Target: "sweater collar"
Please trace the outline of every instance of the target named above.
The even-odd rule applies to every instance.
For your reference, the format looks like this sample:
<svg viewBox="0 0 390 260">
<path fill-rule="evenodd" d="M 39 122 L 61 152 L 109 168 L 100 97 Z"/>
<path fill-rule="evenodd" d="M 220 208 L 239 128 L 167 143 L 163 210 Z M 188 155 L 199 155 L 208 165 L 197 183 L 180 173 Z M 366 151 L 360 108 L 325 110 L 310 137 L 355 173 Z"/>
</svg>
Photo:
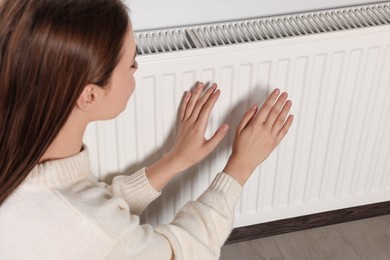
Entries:
<svg viewBox="0 0 390 260">
<path fill-rule="evenodd" d="M 51 160 L 41 163 L 37 164 L 29 174 L 25 180 L 36 182 L 47 185 L 52 186 L 60 186 L 75 182 L 88 177 L 91 176 L 90 167 L 88 147 L 84 144 L 81 150 L 78 154 L 68 157 L 60 159 Z"/>
</svg>

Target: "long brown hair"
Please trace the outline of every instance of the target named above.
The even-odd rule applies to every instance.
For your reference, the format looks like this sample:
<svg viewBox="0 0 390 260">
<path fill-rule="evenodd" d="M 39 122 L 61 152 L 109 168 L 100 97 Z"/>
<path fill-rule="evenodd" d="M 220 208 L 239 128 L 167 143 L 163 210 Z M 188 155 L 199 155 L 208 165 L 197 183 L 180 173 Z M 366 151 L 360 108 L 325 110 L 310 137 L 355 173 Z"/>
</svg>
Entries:
<svg viewBox="0 0 390 260">
<path fill-rule="evenodd" d="M 120 0 L 0 0 L 0 204 L 15 190 L 37 163 L 54 139 L 68 118 L 86 84 L 95 84 L 103 88 L 110 83 L 112 73 L 121 58 L 124 39 L 129 23 L 128 10 Z"/>
</svg>

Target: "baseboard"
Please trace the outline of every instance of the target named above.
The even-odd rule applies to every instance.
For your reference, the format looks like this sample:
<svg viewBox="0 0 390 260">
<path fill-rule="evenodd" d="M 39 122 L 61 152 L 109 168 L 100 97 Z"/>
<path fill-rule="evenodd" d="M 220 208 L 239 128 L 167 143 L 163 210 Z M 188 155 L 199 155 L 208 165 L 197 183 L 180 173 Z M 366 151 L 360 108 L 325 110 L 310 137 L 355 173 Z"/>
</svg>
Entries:
<svg viewBox="0 0 390 260">
<path fill-rule="evenodd" d="M 325 212 L 286 219 L 242 227 L 235 228 L 230 235 L 225 244 L 233 243 L 281 234 L 313 228 L 361 219 L 390 214 L 390 201 L 360 206 Z"/>
</svg>

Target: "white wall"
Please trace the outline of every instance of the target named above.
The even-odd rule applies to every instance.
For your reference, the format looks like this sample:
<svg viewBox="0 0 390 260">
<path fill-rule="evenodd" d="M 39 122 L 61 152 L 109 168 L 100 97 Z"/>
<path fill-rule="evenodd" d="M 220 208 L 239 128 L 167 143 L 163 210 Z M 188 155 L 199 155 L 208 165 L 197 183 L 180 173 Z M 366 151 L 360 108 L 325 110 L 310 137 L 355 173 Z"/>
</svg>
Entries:
<svg viewBox="0 0 390 260">
<path fill-rule="evenodd" d="M 237 1 L 227 0 L 153 0 L 124 0 L 131 9 L 131 15 L 134 30 L 144 30 L 207 23 L 258 17 L 293 13 L 305 11 L 325 9 L 363 4 L 379 2 L 384 1 L 372 0 L 294 0 L 275 0 L 271 1 L 259 0 L 241 0 Z"/>
</svg>

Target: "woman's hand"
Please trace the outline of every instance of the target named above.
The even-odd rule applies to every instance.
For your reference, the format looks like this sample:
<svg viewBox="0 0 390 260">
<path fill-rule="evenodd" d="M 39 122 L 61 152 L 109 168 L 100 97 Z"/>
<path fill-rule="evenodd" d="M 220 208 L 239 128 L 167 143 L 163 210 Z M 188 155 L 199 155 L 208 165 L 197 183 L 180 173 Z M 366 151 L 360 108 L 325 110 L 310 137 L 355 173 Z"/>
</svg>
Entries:
<svg viewBox="0 0 390 260">
<path fill-rule="evenodd" d="M 202 96 L 204 85 L 203 83 L 198 83 L 192 92 L 187 92 L 183 100 L 180 110 L 180 124 L 177 136 L 174 144 L 171 150 L 167 155 L 173 158 L 177 163 L 179 171 L 184 170 L 204 159 L 209 153 L 213 151 L 227 133 L 228 128 L 227 124 L 222 125 L 208 141 L 204 136 L 211 112 L 220 94 L 220 90 L 217 89 L 217 84 L 214 83 Z"/>
<path fill-rule="evenodd" d="M 229 174 L 233 177 L 243 186 L 256 167 L 266 159 L 273 150 L 277 147 L 288 131 L 293 121 L 293 116 L 288 114 L 292 104 L 291 100 L 286 101 L 287 97 L 287 93 L 283 93 L 279 95 L 280 91 L 276 88 L 267 99 L 258 112 L 257 105 L 253 106 L 246 112 L 236 130 L 234 142 L 233 141 L 232 153 L 226 166 L 223 171 Z"/>
<path fill-rule="evenodd" d="M 226 134 L 228 129 L 228 124 L 222 125 L 209 140 L 204 137 L 211 111 L 220 94 L 215 83 L 202 95 L 204 87 L 204 83 L 198 83 L 192 92 L 187 92 L 181 105 L 180 112 L 180 124 L 177 136 L 174 144 L 171 150 L 166 154 L 157 162 L 146 169 L 146 174 L 150 182 L 155 189 L 159 191 L 178 173 L 203 160 L 220 142 Z"/>
</svg>

